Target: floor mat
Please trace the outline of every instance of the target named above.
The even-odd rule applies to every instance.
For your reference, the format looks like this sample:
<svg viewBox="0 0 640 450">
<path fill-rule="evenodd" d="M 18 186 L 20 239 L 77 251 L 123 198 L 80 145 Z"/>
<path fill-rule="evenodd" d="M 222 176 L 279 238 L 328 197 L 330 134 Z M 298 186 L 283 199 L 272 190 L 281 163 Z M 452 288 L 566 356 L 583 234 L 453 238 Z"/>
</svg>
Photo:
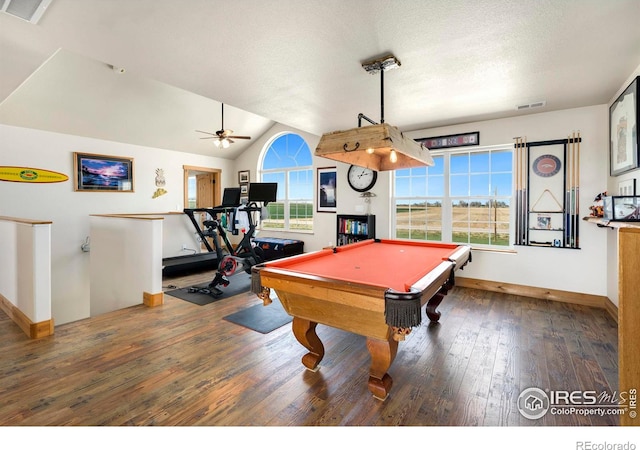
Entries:
<svg viewBox="0 0 640 450">
<path fill-rule="evenodd" d="M 218 296 L 208 293 L 208 282 L 184 288 L 177 289 L 169 291 L 165 291 L 165 294 L 202 306 L 212 303 L 216 301 L 249 291 L 251 286 L 251 275 L 243 273 L 239 273 L 229 278 L 230 283 L 227 287 L 217 286 L 222 294 Z"/>
<path fill-rule="evenodd" d="M 274 298 L 272 303 L 266 306 L 262 304 L 258 304 L 222 318 L 225 320 L 237 324 L 261 333 L 266 334 L 291 322 L 293 318 L 288 315 L 277 298 Z"/>
</svg>

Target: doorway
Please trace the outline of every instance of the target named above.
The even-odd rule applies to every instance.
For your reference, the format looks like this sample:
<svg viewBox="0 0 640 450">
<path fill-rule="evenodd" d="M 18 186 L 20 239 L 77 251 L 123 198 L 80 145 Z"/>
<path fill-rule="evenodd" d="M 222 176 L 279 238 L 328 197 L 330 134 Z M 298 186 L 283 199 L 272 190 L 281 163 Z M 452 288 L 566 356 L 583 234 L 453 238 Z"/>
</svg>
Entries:
<svg viewBox="0 0 640 450">
<path fill-rule="evenodd" d="M 220 188 L 220 183 L 221 169 L 216 169 L 192 166 L 183 166 L 184 174 L 184 208 L 197 208 L 212 207 L 221 203 Z"/>
<path fill-rule="evenodd" d="M 220 183 L 221 169 L 206 168 L 193 166 L 183 166 L 184 174 L 184 208 L 211 208 L 221 203 Z M 196 213 L 200 227 L 203 228 L 203 221 L 207 220 L 207 213 Z M 206 250 L 206 246 L 201 243 L 201 250 Z M 210 242 L 211 246 L 214 243 Z"/>
</svg>

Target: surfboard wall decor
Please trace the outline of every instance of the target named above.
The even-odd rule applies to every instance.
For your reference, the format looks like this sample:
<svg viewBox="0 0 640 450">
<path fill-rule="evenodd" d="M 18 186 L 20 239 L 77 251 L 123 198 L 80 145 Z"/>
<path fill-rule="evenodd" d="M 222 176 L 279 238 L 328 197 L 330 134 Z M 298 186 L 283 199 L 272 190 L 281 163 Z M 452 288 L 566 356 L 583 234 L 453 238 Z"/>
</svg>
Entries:
<svg viewBox="0 0 640 450">
<path fill-rule="evenodd" d="M 18 182 L 37 183 L 54 183 L 67 181 L 69 178 L 67 175 L 57 172 L 42 169 L 25 167 L 5 166 L 0 166 L 0 181 Z"/>
</svg>

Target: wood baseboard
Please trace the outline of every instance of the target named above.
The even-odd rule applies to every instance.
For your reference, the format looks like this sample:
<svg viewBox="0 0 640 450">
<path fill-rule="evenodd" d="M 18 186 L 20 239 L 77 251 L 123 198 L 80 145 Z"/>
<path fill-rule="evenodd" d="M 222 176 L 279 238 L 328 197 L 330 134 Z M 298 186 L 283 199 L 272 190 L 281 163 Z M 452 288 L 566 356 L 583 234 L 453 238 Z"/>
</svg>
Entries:
<svg viewBox="0 0 640 450">
<path fill-rule="evenodd" d="M 605 309 L 611 314 L 607 302 L 614 306 L 606 296 L 595 295 L 543 288 L 499 282 L 489 281 L 470 278 L 456 277 L 455 282 L 456 286 L 479 289 L 487 291 L 498 292 L 540 299 L 563 302 Z M 616 309 L 616 321 L 617 319 L 617 307 Z"/>
<path fill-rule="evenodd" d="M 618 307 L 608 298 L 606 298 L 604 302 L 604 307 L 605 309 L 616 322 L 617 324 L 618 322 Z"/>
<path fill-rule="evenodd" d="M 52 335 L 54 334 L 54 323 L 53 319 L 40 322 L 33 322 L 19 309 L 3 296 L 0 293 L 0 309 L 7 314 L 7 316 L 23 330 L 27 336 L 33 339 L 36 339 Z"/>
<path fill-rule="evenodd" d="M 146 306 L 150 307 L 154 307 L 162 305 L 164 302 L 164 294 L 165 293 L 161 292 L 155 294 L 151 294 L 146 292 L 143 292 L 143 302 Z"/>
</svg>

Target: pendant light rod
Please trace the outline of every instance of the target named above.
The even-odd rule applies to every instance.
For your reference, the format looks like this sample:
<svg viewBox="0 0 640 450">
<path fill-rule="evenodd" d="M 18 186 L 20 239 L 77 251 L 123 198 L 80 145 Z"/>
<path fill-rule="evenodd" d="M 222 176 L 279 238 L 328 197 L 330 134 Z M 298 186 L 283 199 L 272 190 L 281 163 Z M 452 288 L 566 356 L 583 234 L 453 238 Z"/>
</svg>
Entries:
<svg viewBox="0 0 640 450">
<path fill-rule="evenodd" d="M 364 119 L 374 125 L 385 123 L 384 116 L 384 71 L 398 68 L 401 64 L 394 55 L 387 55 L 387 56 L 367 62 L 363 63 L 362 67 L 369 73 L 373 75 L 380 71 L 380 94 L 381 118 L 379 123 L 375 122 L 361 113 L 358 116 L 358 127 L 361 127 L 361 119 Z"/>
<path fill-rule="evenodd" d="M 381 88 L 380 86 L 381 98 L 381 119 L 380 123 L 384 123 L 384 74 L 385 70 L 380 70 Z"/>
</svg>

